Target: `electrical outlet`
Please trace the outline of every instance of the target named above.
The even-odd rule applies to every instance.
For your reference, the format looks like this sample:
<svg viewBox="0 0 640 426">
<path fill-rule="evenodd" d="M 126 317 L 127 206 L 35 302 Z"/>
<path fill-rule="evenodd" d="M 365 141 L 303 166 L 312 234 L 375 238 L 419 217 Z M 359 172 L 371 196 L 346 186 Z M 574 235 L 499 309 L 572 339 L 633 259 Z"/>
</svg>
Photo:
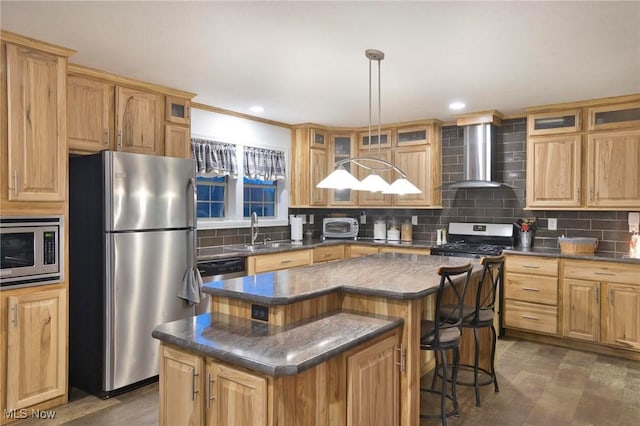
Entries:
<svg viewBox="0 0 640 426">
<path fill-rule="evenodd" d="M 365 223 L 366 225 L 366 214 L 361 214 L 360 217 L 360 224 L 364 225 Z"/>
<path fill-rule="evenodd" d="M 309 222 L 307 223 L 311 224 L 314 224 L 314 216 L 313 214 L 309 214 Z"/>
<path fill-rule="evenodd" d="M 269 310 L 268 306 L 259 305 L 255 304 L 251 304 L 251 318 L 256 320 L 267 321 L 268 323 L 269 315 Z"/>
<path fill-rule="evenodd" d="M 555 218 L 549 218 L 548 221 L 548 230 L 557 230 L 557 219 Z"/>
<path fill-rule="evenodd" d="M 415 215 L 414 214 L 411 218 L 412 225 L 418 225 L 418 217 Z"/>
</svg>

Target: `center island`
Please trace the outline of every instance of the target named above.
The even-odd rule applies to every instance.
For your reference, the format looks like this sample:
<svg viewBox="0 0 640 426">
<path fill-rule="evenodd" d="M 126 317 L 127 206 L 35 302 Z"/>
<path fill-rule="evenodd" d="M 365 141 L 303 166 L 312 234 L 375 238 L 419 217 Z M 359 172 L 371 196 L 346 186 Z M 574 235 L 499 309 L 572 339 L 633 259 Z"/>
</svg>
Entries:
<svg viewBox="0 0 640 426">
<path fill-rule="evenodd" d="M 234 424 L 297 425 L 356 425 L 373 424 L 419 426 L 420 377 L 433 367 L 433 358 L 430 352 L 420 351 L 420 320 L 433 318 L 434 300 L 440 281 L 437 271 L 440 266 L 457 266 L 471 262 L 473 266 L 472 280 L 478 280 L 483 269 L 478 261 L 460 258 L 394 253 L 372 255 L 206 283 L 202 290 L 211 295 L 211 313 L 158 326 L 152 335 L 162 341 L 160 384 L 161 423 L 168 424 L 167 416 L 180 419 L 181 424 L 222 424 L 217 421 L 233 419 Z M 204 392 L 203 404 L 186 406 L 185 414 L 176 414 L 175 401 L 164 401 L 168 395 L 173 395 L 180 383 L 191 393 L 184 404 L 196 403 Z M 468 351 L 461 347 L 463 363 Z M 203 373 L 206 363 L 207 377 Z"/>
</svg>

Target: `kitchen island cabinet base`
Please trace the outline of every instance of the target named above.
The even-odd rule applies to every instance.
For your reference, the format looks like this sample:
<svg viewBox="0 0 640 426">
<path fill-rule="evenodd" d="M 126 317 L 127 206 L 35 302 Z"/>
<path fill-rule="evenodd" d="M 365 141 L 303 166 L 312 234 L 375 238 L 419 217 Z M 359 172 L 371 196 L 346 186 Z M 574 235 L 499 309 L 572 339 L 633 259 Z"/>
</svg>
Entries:
<svg viewBox="0 0 640 426">
<path fill-rule="evenodd" d="M 348 426 L 362 424 L 358 420 L 362 414 L 396 419 L 399 411 L 399 388 L 392 386 L 369 386 L 371 377 L 379 377 L 391 367 L 395 367 L 397 383 L 396 348 L 399 342 L 399 330 L 395 329 L 373 339 L 311 368 L 294 375 L 274 377 L 208 358 L 189 350 L 162 343 L 160 366 L 160 425 L 170 426 L 177 421 L 185 425 L 220 425 L 231 424 L 235 426 L 286 425 Z M 362 401 L 376 401 L 375 407 L 361 407 Z"/>
</svg>

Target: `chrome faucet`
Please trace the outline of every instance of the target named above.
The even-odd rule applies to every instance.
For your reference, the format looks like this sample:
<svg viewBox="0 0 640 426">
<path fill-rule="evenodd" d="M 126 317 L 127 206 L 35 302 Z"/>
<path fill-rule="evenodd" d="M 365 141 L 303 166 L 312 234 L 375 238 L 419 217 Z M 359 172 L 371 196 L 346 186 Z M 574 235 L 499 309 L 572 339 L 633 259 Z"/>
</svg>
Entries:
<svg viewBox="0 0 640 426">
<path fill-rule="evenodd" d="M 258 217 L 256 212 L 251 213 L 251 220 L 250 224 L 251 228 L 251 243 L 252 247 L 254 245 L 258 235 L 258 230 L 257 226 L 258 222 Z"/>
</svg>

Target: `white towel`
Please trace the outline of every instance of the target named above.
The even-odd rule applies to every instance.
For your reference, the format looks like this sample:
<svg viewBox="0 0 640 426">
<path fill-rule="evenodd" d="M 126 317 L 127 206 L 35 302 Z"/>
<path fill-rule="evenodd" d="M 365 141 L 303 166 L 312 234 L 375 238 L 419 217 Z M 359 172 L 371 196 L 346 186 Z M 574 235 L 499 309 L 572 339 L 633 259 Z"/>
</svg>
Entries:
<svg viewBox="0 0 640 426">
<path fill-rule="evenodd" d="M 201 288 L 203 284 L 203 280 L 197 267 L 189 267 L 185 272 L 181 287 L 178 293 L 178 297 L 186 301 L 191 305 L 200 303 L 201 297 Z"/>
</svg>

